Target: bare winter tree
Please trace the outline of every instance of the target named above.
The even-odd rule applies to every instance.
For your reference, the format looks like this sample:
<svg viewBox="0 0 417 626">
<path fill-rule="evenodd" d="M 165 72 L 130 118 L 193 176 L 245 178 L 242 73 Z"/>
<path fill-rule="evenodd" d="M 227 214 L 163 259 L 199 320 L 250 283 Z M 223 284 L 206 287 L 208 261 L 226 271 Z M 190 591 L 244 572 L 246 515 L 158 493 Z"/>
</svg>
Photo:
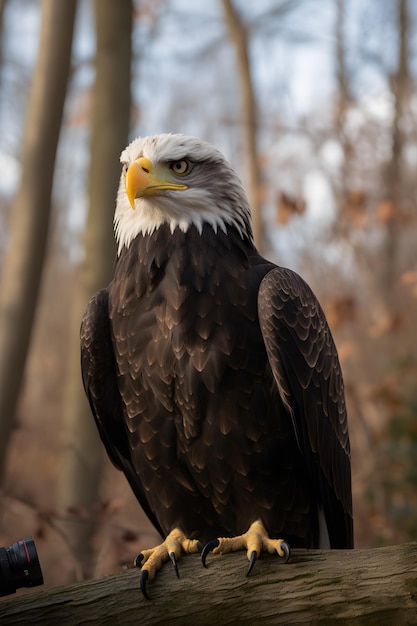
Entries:
<svg viewBox="0 0 417 626">
<path fill-rule="evenodd" d="M 222 0 L 224 14 L 230 40 L 235 50 L 237 67 L 239 77 L 242 118 L 242 131 L 244 142 L 245 152 L 247 156 L 248 191 L 252 214 L 254 238 L 257 246 L 261 251 L 263 242 L 263 228 L 260 197 L 261 187 L 261 176 L 257 151 L 257 123 L 256 100 L 252 78 L 249 56 L 249 39 L 247 30 L 232 0 Z"/>
<path fill-rule="evenodd" d="M 39 52 L 30 93 L 22 153 L 22 166 L 20 186 L 13 203 L 8 250 L 5 257 L 0 303 L 0 480 L 2 480 L 7 447 L 12 429 L 20 392 L 36 307 L 47 241 L 53 174 L 69 73 L 76 0 L 63 0 L 58 3 L 53 0 L 41 0 L 42 22 Z"/>
<path fill-rule="evenodd" d="M 91 296 L 110 281 L 115 257 L 115 244 L 112 224 L 117 189 L 120 173 L 119 156 L 127 141 L 129 128 L 132 9 L 132 1 L 95 0 L 95 9 L 97 45 L 96 60 L 96 79 L 94 91 L 93 122 L 89 184 L 89 209 L 85 237 L 85 258 L 79 270 L 77 286 L 74 299 L 71 347 L 65 407 L 64 452 L 60 468 L 58 504 L 62 511 L 82 511 L 88 514 L 82 522 L 80 517 L 65 525 L 65 532 L 74 552 L 79 555 L 84 576 L 91 576 L 92 557 L 90 541 L 94 526 L 91 519 L 91 513 L 97 500 L 97 491 L 100 479 L 103 455 L 101 442 L 82 387 L 80 370 L 79 331 L 82 314 Z"/>
<path fill-rule="evenodd" d="M 385 217 L 386 229 L 384 257 L 381 274 L 381 287 L 386 296 L 386 301 L 390 302 L 393 283 L 398 276 L 398 261 L 397 256 L 398 252 L 400 229 L 399 218 L 400 218 L 404 193 L 404 148 L 406 135 L 405 126 L 405 117 L 409 109 L 411 85 L 409 62 L 409 24 L 410 26 L 408 0 L 397 0 L 397 30 L 398 34 L 397 67 L 392 79 L 392 88 L 394 99 L 394 117 L 392 127 L 392 135 L 391 142 L 392 146 L 391 157 L 385 174 L 387 203 L 387 213 Z"/>
</svg>

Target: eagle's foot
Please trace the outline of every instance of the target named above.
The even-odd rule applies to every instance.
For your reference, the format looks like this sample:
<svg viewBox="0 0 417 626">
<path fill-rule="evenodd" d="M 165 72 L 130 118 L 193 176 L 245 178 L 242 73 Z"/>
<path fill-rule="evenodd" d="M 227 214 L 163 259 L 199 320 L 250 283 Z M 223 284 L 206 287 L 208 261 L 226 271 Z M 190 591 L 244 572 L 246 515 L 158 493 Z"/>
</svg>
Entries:
<svg viewBox="0 0 417 626">
<path fill-rule="evenodd" d="M 134 563 L 136 567 L 141 567 L 140 584 L 141 590 L 145 598 L 149 599 L 146 587 L 147 581 L 153 581 L 157 572 L 162 566 L 166 562 L 170 559 L 173 565 L 177 577 L 179 578 L 178 562 L 181 552 L 190 553 L 194 553 L 201 552 L 202 546 L 198 540 L 191 540 L 186 537 L 182 531 L 176 528 L 171 532 L 161 544 L 153 548 L 142 551 L 136 558 Z"/>
<path fill-rule="evenodd" d="M 257 520 L 256 522 L 252 523 L 247 532 L 239 536 L 228 538 L 219 538 L 208 543 L 204 547 L 201 553 L 202 563 L 206 568 L 206 558 L 209 552 L 213 551 L 213 554 L 221 554 L 239 550 L 246 549 L 249 562 L 248 568 L 246 574 L 248 576 L 252 570 L 256 560 L 262 551 L 266 551 L 272 554 L 276 553 L 287 562 L 290 557 L 290 547 L 288 543 L 282 539 L 270 539 L 261 521 Z"/>
</svg>

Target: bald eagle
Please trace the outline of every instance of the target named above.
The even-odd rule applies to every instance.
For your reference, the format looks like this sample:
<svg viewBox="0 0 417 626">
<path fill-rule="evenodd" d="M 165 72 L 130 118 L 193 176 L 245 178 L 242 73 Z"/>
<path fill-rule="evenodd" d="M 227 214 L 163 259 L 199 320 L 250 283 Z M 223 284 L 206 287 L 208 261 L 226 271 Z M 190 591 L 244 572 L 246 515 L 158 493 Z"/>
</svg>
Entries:
<svg viewBox="0 0 417 626">
<path fill-rule="evenodd" d="M 142 590 L 147 597 L 146 580 L 151 580 L 163 562 L 171 558 L 176 568 L 180 553 L 203 551 L 203 563 L 210 549 L 215 553 L 246 548 L 250 570 L 262 549 L 289 558 L 289 546 L 312 548 L 351 548 L 353 543 L 350 450 L 342 374 L 335 345 L 323 312 L 313 292 L 300 276 L 263 258 L 254 246 L 249 203 L 239 178 L 220 152 L 197 138 L 169 133 L 134 140 L 121 154 L 122 170 L 114 220 L 118 252 L 113 281 L 90 300 L 81 324 L 82 379 L 102 441 L 113 464 L 123 471 L 144 511 L 164 539 L 162 544 L 139 555 Z"/>
</svg>

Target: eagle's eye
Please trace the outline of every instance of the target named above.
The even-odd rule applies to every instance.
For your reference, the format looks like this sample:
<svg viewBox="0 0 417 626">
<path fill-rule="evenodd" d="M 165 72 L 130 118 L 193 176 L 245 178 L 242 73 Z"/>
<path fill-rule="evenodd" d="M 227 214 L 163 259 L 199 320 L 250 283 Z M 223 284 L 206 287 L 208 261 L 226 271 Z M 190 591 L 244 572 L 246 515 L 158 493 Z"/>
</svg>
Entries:
<svg viewBox="0 0 417 626">
<path fill-rule="evenodd" d="M 129 166 L 129 164 L 125 162 L 125 163 L 122 164 L 122 173 L 124 177 L 126 177 Z"/>
<path fill-rule="evenodd" d="M 171 162 L 169 166 L 175 175 L 180 176 L 184 176 L 190 173 L 192 166 L 191 162 L 187 159 L 181 159 L 183 160 L 175 161 Z"/>
</svg>

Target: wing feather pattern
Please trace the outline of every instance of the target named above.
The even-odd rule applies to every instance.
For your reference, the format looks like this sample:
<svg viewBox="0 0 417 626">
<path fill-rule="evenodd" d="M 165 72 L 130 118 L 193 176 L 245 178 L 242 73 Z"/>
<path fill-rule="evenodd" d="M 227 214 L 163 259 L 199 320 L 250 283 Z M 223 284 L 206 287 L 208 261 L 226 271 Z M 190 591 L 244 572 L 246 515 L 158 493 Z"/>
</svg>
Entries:
<svg viewBox="0 0 417 626">
<path fill-rule="evenodd" d="M 272 372 L 283 402 L 291 414 L 299 447 L 313 475 L 318 500 L 324 511 L 332 548 L 352 547 L 353 537 L 350 456 L 350 449 L 342 374 L 336 348 L 324 314 L 314 294 L 302 278 L 290 270 L 278 267 L 270 271 L 263 279 L 258 293 L 258 307 L 260 324 Z"/>
<path fill-rule="evenodd" d="M 81 326 L 81 366 L 83 383 L 98 430 L 106 450 L 112 462 L 118 469 L 123 471 L 133 491 L 150 520 L 157 530 L 162 534 L 160 526 L 150 508 L 138 476 L 132 464 L 127 435 L 125 430 L 121 399 L 117 381 L 116 363 L 114 355 L 110 332 L 110 325 L 108 313 L 108 289 L 102 289 L 93 296 L 85 311 Z"/>
</svg>

